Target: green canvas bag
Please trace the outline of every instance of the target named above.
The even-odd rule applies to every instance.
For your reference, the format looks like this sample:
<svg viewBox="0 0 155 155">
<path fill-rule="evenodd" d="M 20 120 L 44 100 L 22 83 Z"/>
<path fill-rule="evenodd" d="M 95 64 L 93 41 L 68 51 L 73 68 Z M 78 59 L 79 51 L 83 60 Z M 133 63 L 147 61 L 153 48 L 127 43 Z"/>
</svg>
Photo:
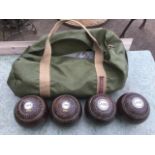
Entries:
<svg viewBox="0 0 155 155">
<path fill-rule="evenodd" d="M 127 77 L 128 71 L 128 63 L 126 51 L 123 44 L 119 38 L 112 32 L 103 28 L 87 29 L 80 23 L 74 20 L 71 21 L 78 23 L 83 29 L 79 30 L 72 30 L 60 32 L 55 33 L 63 23 L 69 20 L 61 20 L 63 21 L 58 21 L 52 29 L 48 36 L 42 39 L 30 47 L 28 47 L 25 51 L 14 63 L 8 79 L 8 84 L 14 93 L 16 95 L 21 97 L 27 95 L 37 95 L 45 97 L 55 97 L 59 95 L 65 94 L 69 94 L 78 97 L 85 97 L 99 93 L 107 93 L 115 91 L 123 87 L 125 83 Z M 85 59 L 76 57 L 68 56 L 74 53 L 81 52 L 85 53 L 91 50 L 94 55 L 94 59 Z"/>
</svg>

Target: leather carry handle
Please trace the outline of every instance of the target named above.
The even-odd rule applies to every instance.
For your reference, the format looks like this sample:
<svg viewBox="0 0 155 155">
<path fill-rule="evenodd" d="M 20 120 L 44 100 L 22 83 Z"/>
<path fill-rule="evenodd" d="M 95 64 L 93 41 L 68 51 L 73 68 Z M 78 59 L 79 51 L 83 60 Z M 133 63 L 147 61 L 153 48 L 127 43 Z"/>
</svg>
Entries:
<svg viewBox="0 0 155 155">
<path fill-rule="evenodd" d="M 95 51 L 95 65 L 97 76 L 97 93 L 99 93 L 102 88 L 103 93 L 104 92 L 106 87 L 106 75 L 105 71 L 103 67 L 103 60 L 104 60 L 102 51 L 97 40 L 96 39 L 89 31 L 84 25 L 79 22 L 75 20 L 62 20 L 57 22 L 49 33 L 46 40 L 45 44 L 45 48 L 43 54 L 43 55 L 40 62 L 40 75 L 39 73 L 40 82 L 39 80 L 40 86 L 40 95 L 43 96 L 49 97 L 50 95 L 50 80 L 51 82 L 50 75 L 50 68 L 52 53 L 52 46 L 50 42 L 50 40 L 53 36 L 54 33 L 60 28 L 62 24 L 68 22 L 68 21 L 72 21 L 72 22 L 76 23 L 83 28 L 88 35 L 91 40 L 92 40 L 94 44 L 93 43 L 93 48 Z M 100 77 L 104 77 L 104 85 L 101 85 L 100 81 Z"/>
</svg>

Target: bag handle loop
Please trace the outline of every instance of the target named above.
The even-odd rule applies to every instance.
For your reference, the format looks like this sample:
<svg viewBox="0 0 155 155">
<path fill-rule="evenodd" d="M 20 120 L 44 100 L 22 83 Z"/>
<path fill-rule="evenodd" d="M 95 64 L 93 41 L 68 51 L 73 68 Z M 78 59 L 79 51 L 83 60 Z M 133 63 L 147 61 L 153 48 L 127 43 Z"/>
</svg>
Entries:
<svg viewBox="0 0 155 155">
<path fill-rule="evenodd" d="M 61 29 L 59 28 L 65 23 L 69 21 L 73 22 L 79 25 L 79 27 L 80 25 L 82 29 L 83 28 L 88 35 L 95 44 L 100 48 L 98 41 L 96 39 L 89 31 L 83 24 L 75 20 L 61 20 L 57 22 L 49 33 L 48 36 L 49 39 L 52 38 L 52 37 L 54 34 L 55 33 L 59 30 L 57 29 Z"/>
<path fill-rule="evenodd" d="M 50 42 L 50 40 L 53 36 L 56 31 L 60 28 L 62 24 L 67 22 L 70 21 L 71 21 L 77 24 L 83 28 L 88 35 L 91 40 L 92 40 L 94 44 L 93 43 L 93 48 L 95 51 L 95 65 L 97 76 L 97 93 L 102 89 L 103 93 L 106 87 L 106 75 L 105 71 L 103 67 L 103 60 L 104 60 L 102 51 L 97 40 L 96 39 L 89 31 L 84 25 L 79 22 L 75 20 L 61 20 L 57 22 L 49 33 L 48 35 L 45 43 L 45 47 L 42 58 L 41 57 L 40 66 L 39 80 L 40 88 L 40 95 L 43 96 L 50 96 L 50 80 L 51 82 L 50 75 L 50 68 L 52 53 L 52 46 Z M 101 86 L 100 81 L 100 77 L 104 77 L 104 85 Z"/>
</svg>

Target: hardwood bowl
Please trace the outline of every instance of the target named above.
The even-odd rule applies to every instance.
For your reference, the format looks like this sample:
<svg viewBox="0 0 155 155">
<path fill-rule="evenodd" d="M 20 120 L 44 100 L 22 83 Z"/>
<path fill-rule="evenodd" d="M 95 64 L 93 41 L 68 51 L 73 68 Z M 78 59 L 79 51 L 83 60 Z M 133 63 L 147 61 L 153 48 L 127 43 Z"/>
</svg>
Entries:
<svg viewBox="0 0 155 155">
<path fill-rule="evenodd" d="M 19 124 L 26 126 L 31 126 L 36 125 L 40 123 L 45 121 L 47 117 L 48 110 L 47 105 L 44 101 L 43 99 L 38 96 L 32 95 L 28 95 L 30 96 L 26 96 L 20 99 L 20 101 L 16 104 L 14 112 L 15 118 Z"/>
<path fill-rule="evenodd" d="M 60 96 L 55 99 L 54 100 L 52 104 L 50 109 L 50 113 L 52 117 L 56 122 L 69 124 L 72 123 L 73 123 L 80 119 L 82 111 L 82 109 L 80 104 L 78 100 L 74 97 L 70 95 L 62 95 Z"/>
<path fill-rule="evenodd" d="M 141 95 L 137 93 L 127 93 L 123 95 L 118 99 L 117 104 L 117 108 L 119 113 L 125 116 L 130 120 L 138 123 L 139 122 L 143 122 L 149 115 L 150 111 L 150 107 L 148 101 Z"/>
<path fill-rule="evenodd" d="M 116 106 L 109 97 L 105 96 L 101 94 L 97 94 L 99 95 L 95 95 L 91 97 L 88 101 L 85 106 L 85 110 L 88 116 L 89 116 L 95 120 L 102 122 L 109 122 L 113 120 L 115 116 L 116 112 Z"/>
</svg>

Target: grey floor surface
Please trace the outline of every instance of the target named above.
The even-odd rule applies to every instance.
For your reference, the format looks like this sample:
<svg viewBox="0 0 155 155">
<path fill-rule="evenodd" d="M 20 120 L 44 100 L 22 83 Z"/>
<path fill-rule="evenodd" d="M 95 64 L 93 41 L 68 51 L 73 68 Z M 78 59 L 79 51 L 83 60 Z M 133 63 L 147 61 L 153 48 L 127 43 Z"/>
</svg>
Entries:
<svg viewBox="0 0 155 155">
<path fill-rule="evenodd" d="M 155 90 L 155 86 L 154 82 L 155 76 L 155 65 L 153 57 L 149 51 L 128 51 L 129 63 L 129 75 L 125 87 L 122 89 L 110 95 L 115 102 L 119 96 L 126 92 L 137 92 L 145 96 L 149 103 L 150 103 L 151 111 L 149 118 L 144 122 L 140 124 L 134 124 L 130 123 L 123 118 L 118 115 L 115 120 L 109 124 L 106 125 L 102 124 L 98 124 L 90 120 L 83 114 L 83 115 L 79 122 L 78 122 L 72 126 L 61 126 L 53 122 L 49 119 L 44 125 L 33 128 L 25 128 L 17 124 L 14 118 L 13 111 L 15 105 L 19 98 L 15 96 L 8 86 L 6 82 L 11 68 L 11 66 L 14 61 L 18 56 L 0 56 L 0 97 L 0 134 L 23 134 L 21 135 L 30 134 L 52 134 L 56 135 L 69 134 L 69 135 L 74 134 L 86 135 L 113 134 L 118 134 L 122 135 L 127 134 L 155 134 L 155 102 L 154 98 Z M 84 106 L 84 101 L 82 101 L 82 105 Z"/>
</svg>

